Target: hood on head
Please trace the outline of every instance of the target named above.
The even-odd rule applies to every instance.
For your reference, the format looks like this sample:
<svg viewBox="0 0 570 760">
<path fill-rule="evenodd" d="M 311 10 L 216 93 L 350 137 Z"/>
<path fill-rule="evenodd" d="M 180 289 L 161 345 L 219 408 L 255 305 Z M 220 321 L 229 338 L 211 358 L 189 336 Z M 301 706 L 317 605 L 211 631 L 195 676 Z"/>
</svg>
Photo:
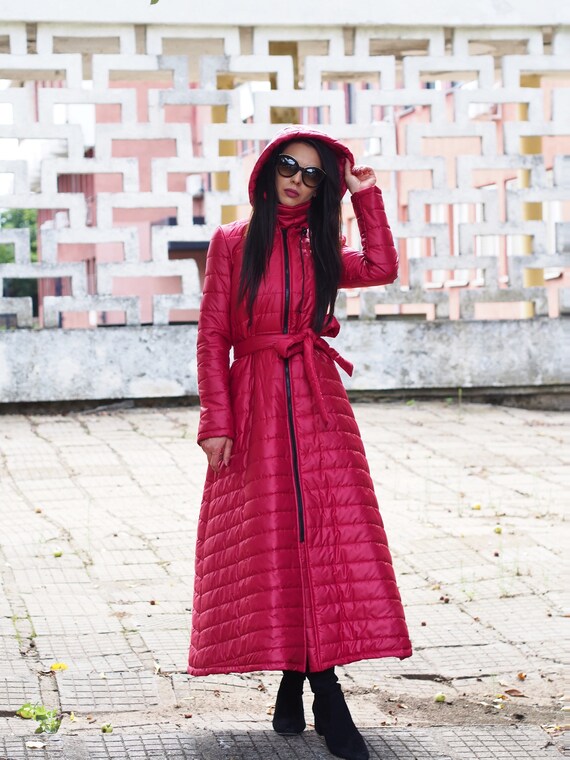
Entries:
<svg viewBox="0 0 570 760">
<path fill-rule="evenodd" d="M 337 157 L 339 166 L 341 190 L 341 198 L 347 190 L 344 178 L 344 167 L 347 157 L 352 167 L 355 162 L 352 152 L 344 145 L 337 140 L 316 129 L 297 125 L 293 125 L 280 130 L 262 152 L 255 164 L 248 185 L 250 203 L 254 202 L 254 190 L 261 170 L 278 146 L 296 140 L 308 139 L 323 142 L 334 151 Z"/>
</svg>

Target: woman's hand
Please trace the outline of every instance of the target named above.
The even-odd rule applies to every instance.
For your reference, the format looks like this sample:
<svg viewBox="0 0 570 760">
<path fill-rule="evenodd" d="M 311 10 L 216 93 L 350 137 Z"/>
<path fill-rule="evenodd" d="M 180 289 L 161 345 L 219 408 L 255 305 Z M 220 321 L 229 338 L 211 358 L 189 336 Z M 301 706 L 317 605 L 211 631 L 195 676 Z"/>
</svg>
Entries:
<svg viewBox="0 0 570 760">
<path fill-rule="evenodd" d="M 369 166 L 360 166 L 356 165 L 352 168 L 348 159 L 345 162 L 345 180 L 347 187 L 351 194 L 372 187 L 376 184 L 376 176 L 374 170 Z"/>
<path fill-rule="evenodd" d="M 222 437 L 214 437 L 202 440 L 199 444 L 207 456 L 209 465 L 215 473 L 219 473 L 222 466 L 227 467 L 229 464 L 233 441 L 229 438 L 224 436 Z"/>
</svg>

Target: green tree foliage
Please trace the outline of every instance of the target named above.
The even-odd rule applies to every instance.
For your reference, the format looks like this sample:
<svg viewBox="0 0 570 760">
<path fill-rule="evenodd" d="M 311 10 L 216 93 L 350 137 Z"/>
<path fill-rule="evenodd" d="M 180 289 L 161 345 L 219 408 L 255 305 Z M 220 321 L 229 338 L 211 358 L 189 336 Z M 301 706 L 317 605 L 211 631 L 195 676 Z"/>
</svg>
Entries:
<svg viewBox="0 0 570 760">
<path fill-rule="evenodd" d="M 28 228 L 30 233 L 31 261 L 37 261 L 37 209 L 10 209 L 8 210 L 0 210 L 0 229 L 17 229 Z M 5 278 L 2 296 L 7 297 L 31 297 L 34 303 L 34 313 L 37 313 L 37 298 L 38 288 L 36 279 L 18 278 Z M 0 244 L 0 264 L 14 263 L 14 246 L 10 244 Z"/>
<path fill-rule="evenodd" d="M 38 214 L 37 209 L 11 209 L 7 210 L 0 210 L 0 229 L 15 229 L 28 228 L 30 232 L 30 244 L 32 261 L 37 261 L 37 218 Z M 14 263 L 13 245 L 0 243 L 0 264 L 5 263 Z"/>
</svg>

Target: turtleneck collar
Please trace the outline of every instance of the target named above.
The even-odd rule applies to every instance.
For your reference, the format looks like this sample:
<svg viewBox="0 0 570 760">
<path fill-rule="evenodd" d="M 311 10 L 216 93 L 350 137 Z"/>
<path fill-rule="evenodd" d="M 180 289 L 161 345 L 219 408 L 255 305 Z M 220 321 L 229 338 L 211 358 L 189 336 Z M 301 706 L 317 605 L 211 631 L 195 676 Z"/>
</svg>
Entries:
<svg viewBox="0 0 570 760">
<path fill-rule="evenodd" d="M 312 201 L 308 201 L 308 202 L 291 207 L 283 204 L 277 204 L 277 222 L 280 227 L 307 226 L 308 212 Z"/>
</svg>

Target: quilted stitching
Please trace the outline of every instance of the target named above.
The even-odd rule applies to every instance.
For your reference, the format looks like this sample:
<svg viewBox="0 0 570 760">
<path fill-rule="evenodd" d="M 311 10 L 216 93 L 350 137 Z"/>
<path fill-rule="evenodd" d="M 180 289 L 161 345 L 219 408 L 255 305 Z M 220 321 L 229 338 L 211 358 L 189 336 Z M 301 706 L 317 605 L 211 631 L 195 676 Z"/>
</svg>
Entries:
<svg viewBox="0 0 570 760">
<path fill-rule="evenodd" d="M 239 358 L 230 368 L 229 347 L 252 334 L 280 332 L 283 311 L 283 251 L 279 235 L 254 310 L 251 328 L 244 307 L 236 302 L 245 221 L 218 228 L 212 240 L 207 259 L 198 348 L 198 371 L 201 408 L 199 439 L 223 434 L 235 438 L 230 467 L 218 476 L 208 471 L 199 521 L 189 672 L 196 675 L 257 670 L 305 669 L 307 658 L 313 671 L 365 658 L 410 656 L 411 647 L 387 542 L 359 431 L 336 367 L 330 357 L 316 350 L 315 365 L 329 418 L 326 424 L 317 410 L 301 353 L 289 358 L 305 525 L 305 542 L 300 542 L 293 476 L 284 379 L 284 362 L 272 348 Z M 390 283 L 397 275 L 397 258 L 379 190 L 375 187 L 352 196 L 364 247 L 362 252 L 344 248 L 342 286 L 364 286 Z M 305 260 L 305 298 L 302 304 L 301 262 L 291 255 L 292 332 L 308 328 L 314 305 L 314 273 Z M 299 252 L 299 229 L 288 229 L 289 251 Z"/>
</svg>

